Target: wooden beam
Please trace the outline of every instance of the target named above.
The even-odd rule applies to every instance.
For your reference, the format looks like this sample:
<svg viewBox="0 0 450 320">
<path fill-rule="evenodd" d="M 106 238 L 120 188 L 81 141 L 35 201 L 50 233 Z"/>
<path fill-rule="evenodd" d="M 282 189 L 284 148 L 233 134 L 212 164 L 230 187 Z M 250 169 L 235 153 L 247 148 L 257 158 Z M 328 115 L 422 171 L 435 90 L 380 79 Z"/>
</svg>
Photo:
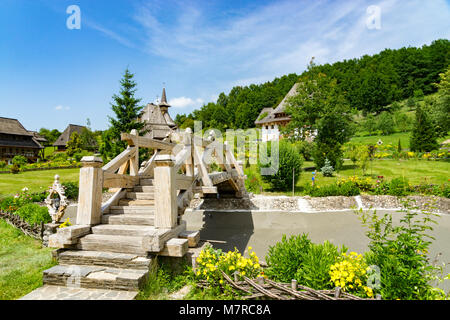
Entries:
<svg viewBox="0 0 450 320">
<path fill-rule="evenodd" d="M 103 171 L 111 173 L 113 173 L 118 169 L 127 161 L 131 159 L 135 154 L 138 148 L 134 147 L 129 147 L 104 166 L 103 167 Z"/>
<path fill-rule="evenodd" d="M 176 176 L 176 189 L 179 190 L 186 190 L 190 188 L 194 180 L 194 178 L 193 176 L 189 176 L 178 174 Z"/>
<path fill-rule="evenodd" d="M 140 177 L 134 176 L 117 174 L 108 172 L 104 172 L 103 175 L 103 187 L 108 188 L 112 188 L 116 187 L 121 188 L 131 188 L 135 186 L 138 182 Z"/>
<path fill-rule="evenodd" d="M 163 150 L 171 150 L 177 145 L 174 143 L 168 142 L 145 137 L 137 136 L 127 133 L 121 133 L 121 138 L 123 141 L 127 141 L 130 145 L 135 146 L 146 148 L 158 149 Z"/>
<path fill-rule="evenodd" d="M 194 157 L 195 165 L 198 169 L 198 171 L 202 179 L 203 184 L 206 186 L 212 187 L 213 186 L 212 182 L 209 177 L 207 168 L 206 167 L 201 156 L 200 151 L 198 146 L 194 145 Z"/>
</svg>

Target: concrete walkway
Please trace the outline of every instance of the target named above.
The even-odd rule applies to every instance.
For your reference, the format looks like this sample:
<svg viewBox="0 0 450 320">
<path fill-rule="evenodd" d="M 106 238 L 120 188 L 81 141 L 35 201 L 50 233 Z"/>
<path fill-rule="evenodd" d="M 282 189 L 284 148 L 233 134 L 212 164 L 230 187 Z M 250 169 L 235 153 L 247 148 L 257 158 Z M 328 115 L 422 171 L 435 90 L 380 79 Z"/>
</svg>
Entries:
<svg viewBox="0 0 450 320">
<path fill-rule="evenodd" d="M 308 233 L 312 242 L 321 243 L 328 240 L 336 245 L 345 245 L 352 251 L 362 253 L 368 250 L 367 246 L 369 241 L 365 234 L 367 230 L 361 223 L 357 215 L 353 211 L 308 213 L 271 212 L 244 211 L 236 212 L 191 211 L 184 214 L 183 218 L 187 223 L 188 230 L 200 230 L 200 239 L 209 241 L 213 246 L 227 251 L 233 250 L 236 246 L 241 253 L 250 245 L 260 259 L 264 260 L 269 248 L 281 240 L 284 233 L 288 236 Z M 450 214 L 441 214 L 433 219 L 437 221 L 437 225 L 431 224 L 434 229 L 430 234 L 436 238 L 430 248 L 429 257 L 433 260 L 437 254 L 441 253 L 440 262 L 450 263 Z M 388 211 L 393 214 L 393 224 L 398 223 L 402 214 L 394 211 Z M 450 290 L 450 280 L 442 287 L 446 290 Z M 445 273 L 450 273 L 450 265 L 446 265 Z M 388 212 L 376 211 L 381 214 Z"/>
</svg>

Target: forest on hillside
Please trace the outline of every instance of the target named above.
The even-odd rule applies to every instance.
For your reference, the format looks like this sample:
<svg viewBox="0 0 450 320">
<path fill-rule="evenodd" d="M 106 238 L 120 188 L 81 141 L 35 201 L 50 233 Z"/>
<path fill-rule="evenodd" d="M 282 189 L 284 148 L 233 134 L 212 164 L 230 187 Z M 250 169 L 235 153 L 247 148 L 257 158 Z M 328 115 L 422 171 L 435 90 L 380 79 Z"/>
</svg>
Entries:
<svg viewBox="0 0 450 320">
<path fill-rule="evenodd" d="M 319 71 L 336 80 L 337 85 L 352 109 L 361 111 L 365 114 L 378 114 L 389 109 L 389 105 L 395 101 L 407 99 L 411 97 L 427 95 L 436 92 L 437 88 L 434 84 L 439 81 L 439 74 L 445 71 L 450 64 L 450 41 L 446 39 L 440 39 L 419 48 L 415 47 L 404 47 L 396 50 L 386 49 L 375 55 L 365 55 L 361 57 L 329 64 L 317 65 Z M 254 122 L 263 108 L 276 106 L 298 80 L 311 71 L 307 70 L 300 75 L 293 73 L 259 85 L 239 86 L 233 87 L 229 94 L 221 93 L 215 103 L 211 102 L 187 115 L 182 113 L 176 116 L 175 121 L 180 128 L 192 127 L 195 120 L 203 121 L 203 128 L 216 128 L 223 131 L 229 128 L 247 128 L 254 127 Z"/>
</svg>

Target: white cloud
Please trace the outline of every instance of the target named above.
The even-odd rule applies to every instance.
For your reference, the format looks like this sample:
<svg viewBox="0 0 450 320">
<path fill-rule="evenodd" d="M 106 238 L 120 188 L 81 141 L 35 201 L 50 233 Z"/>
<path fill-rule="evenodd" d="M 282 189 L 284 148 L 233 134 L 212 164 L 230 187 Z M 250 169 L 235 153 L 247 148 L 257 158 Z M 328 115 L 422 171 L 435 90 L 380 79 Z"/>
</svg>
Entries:
<svg viewBox="0 0 450 320">
<path fill-rule="evenodd" d="M 200 98 L 195 99 L 195 100 L 188 97 L 181 96 L 183 97 L 173 98 L 168 101 L 169 105 L 170 105 L 176 108 L 184 108 L 193 107 L 198 108 L 196 107 L 201 107 L 204 102 L 204 100 Z"/>
<path fill-rule="evenodd" d="M 70 110 L 70 107 L 68 106 L 57 105 L 54 109 L 57 111 L 66 110 Z"/>
</svg>

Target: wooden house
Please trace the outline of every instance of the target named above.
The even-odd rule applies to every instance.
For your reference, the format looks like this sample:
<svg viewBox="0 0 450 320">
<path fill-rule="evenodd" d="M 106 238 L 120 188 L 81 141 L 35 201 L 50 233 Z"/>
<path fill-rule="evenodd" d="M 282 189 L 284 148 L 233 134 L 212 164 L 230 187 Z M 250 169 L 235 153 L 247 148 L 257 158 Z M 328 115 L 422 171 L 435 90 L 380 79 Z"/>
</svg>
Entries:
<svg viewBox="0 0 450 320">
<path fill-rule="evenodd" d="M 39 152 L 45 148 L 40 143 L 41 138 L 37 138 L 35 134 L 25 129 L 21 123 L 16 119 L 0 117 L 0 160 L 11 164 L 13 158 L 17 155 L 21 155 L 27 158 L 29 162 L 36 162 L 39 157 Z"/>
</svg>

